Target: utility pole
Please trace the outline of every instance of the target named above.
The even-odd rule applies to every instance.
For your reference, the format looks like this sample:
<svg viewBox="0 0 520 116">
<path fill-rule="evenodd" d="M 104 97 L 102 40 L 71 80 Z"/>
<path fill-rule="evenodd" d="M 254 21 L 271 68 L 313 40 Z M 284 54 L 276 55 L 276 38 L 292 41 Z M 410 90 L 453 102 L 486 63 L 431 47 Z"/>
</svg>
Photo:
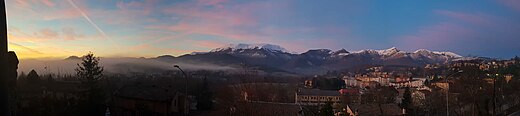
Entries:
<svg viewBox="0 0 520 116">
<path fill-rule="evenodd" d="M 175 65 L 174 66 L 174 67 L 179 69 L 182 73 L 184 76 L 186 80 L 185 81 L 185 95 L 186 97 L 184 106 L 185 110 L 184 115 L 187 116 L 189 112 L 190 108 L 189 107 L 190 101 L 189 103 L 188 88 L 188 75 L 179 67 L 181 66 Z"/>
<path fill-rule="evenodd" d="M 446 116 L 449 116 L 450 111 L 449 110 L 449 93 L 450 95 L 449 90 L 449 82 L 448 77 L 452 76 L 456 74 L 461 73 L 464 71 L 462 70 L 458 70 L 458 71 L 452 74 L 445 77 L 444 79 L 447 85 L 446 96 Z"/>
<path fill-rule="evenodd" d="M 9 98 L 7 82 L 8 78 L 8 71 L 7 73 L 8 67 L 8 60 L 7 49 L 8 51 L 7 44 L 7 19 L 5 5 L 5 0 L 2 0 L 0 3 L 1 8 L 0 11 L 0 15 L 3 16 L 0 20 L 1 25 L 0 28 L 0 79 L 0 115 L 6 116 L 10 116 L 9 103 Z"/>
<path fill-rule="evenodd" d="M 0 115 L 5 116 L 12 116 L 16 115 L 16 95 L 15 97 L 16 91 L 16 84 L 17 70 L 19 61 L 15 53 L 11 51 L 8 52 L 7 21 L 6 9 L 5 0 L 1 0 L 0 5 L 1 6 L 0 11 L 1 18 L 0 19 Z"/>
</svg>

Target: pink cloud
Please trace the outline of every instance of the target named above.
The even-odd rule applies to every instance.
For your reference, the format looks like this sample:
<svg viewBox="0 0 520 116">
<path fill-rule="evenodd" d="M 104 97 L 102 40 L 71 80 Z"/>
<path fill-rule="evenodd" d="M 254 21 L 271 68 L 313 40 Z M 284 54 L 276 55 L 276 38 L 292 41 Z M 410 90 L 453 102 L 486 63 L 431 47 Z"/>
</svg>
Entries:
<svg viewBox="0 0 520 116">
<path fill-rule="evenodd" d="M 14 5 L 18 5 L 24 7 L 28 7 L 26 8 L 32 7 L 36 5 L 42 4 L 47 6 L 52 7 L 56 5 L 56 3 L 51 0 L 14 0 L 17 2 L 15 2 L 16 4 Z"/>
<path fill-rule="evenodd" d="M 63 38 L 66 40 L 74 40 L 78 38 L 83 37 L 83 35 L 77 34 L 74 29 L 75 28 L 68 27 L 64 27 L 63 29 L 62 27 Z"/>
<path fill-rule="evenodd" d="M 52 7 L 56 5 L 55 3 L 50 0 L 41 0 L 42 3 L 50 7 Z"/>
<path fill-rule="evenodd" d="M 197 0 L 197 3 L 203 5 L 213 6 L 217 6 L 221 7 L 218 5 L 221 5 L 223 3 L 228 2 L 228 0 Z"/>
<path fill-rule="evenodd" d="M 20 6 L 21 7 L 28 7 L 30 5 L 28 1 L 26 0 L 16 0 L 16 5 Z"/>
<path fill-rule="evenodd" d="M 145 29 L 154 30 L 166 30 L 176 33 L 176 35 L 154 39 L 144 44 L 152 44 L 167 41 L 173 39 L 181 39 L 185 41 L 191 39 L 186 36 L 189 35 L 210 35 L 223 38 L 228 43 L 223 43 L 210 41 L 194 42 L 193 46 L 209 48 L 219 47 L 226 44 L 239 42 L 242 43 L 278 43 L 289 48 L 295 48 L 302 51 L 307 46 L 318 46 L 303 42 L 307 40 L 318 41 L 314 43 L 321 43 L 331 45 L 337 45 L 337 42 L 327 41 L 333 39 L 315 38 L 279 38 L 286 35 L 303 34 L 314 33 L 332 35 L 335 37 L 350 35 L 349 31 L 344 29 L 344 27 L 339 28 L 332 26 L 307 27 L 291 28 L 278 27 L 262 23 L 262 17 L 257 16 L 257 11 L 271 11 L 275 12 L 277 9 L 290 7 L 283 3 L 273 3 L 251 2 L 240 4 L 226 4 L 226 7 L 209 7 L 206 5 L 221 5 L 226 3 L 226 1 L 198 1 L 196 2 L 188 2 L 180 3 L 172 7 L 169 7 L 162 10 L 166 15 L 172 15 L 172 19 L 173 24 L 158 24 L 145 26 Z M 294 41 L 301 41 L 301 44 L 294 44 Z"/>
<path fill-rule="evenodd" d="M 487 26 L 495 25 L 495 23 L 497 19 L 497 17 L 481 13 L 467 13 L 451 11 L 443 10 L 436 10 L 435 13 L 442 15 L 459 20 L 470 23 L 478 25 L 482 25 Z"/>
<path fill-rule="evenodd" d="M 43 16 L 43 19 L 46 20 L 58 20 L 69 19 L 80 18 L 81 16 L 81 14 L 75 10 L 73 9 L 65 9 L 67 10 L 63 10 L 51 11 L 53 12 Z"/>
<path fill-rule="evenodd" d="M 146 0 L 144 1 L 134 1 L 126 2 L 122 1 L 118 2 L 115 4 L 118 9 L 88 9 L 88 7 L 82 7 L 85 12 L 99 21 L 103 23 L 114 25 L 137 25 L 148 22 L 156 22 L 157 20 L 150 17 L 149 15 L 156 11 L 158 9 L 157 6 L 157 1 L 155 0 Z"/>
<path fill-rule="evenodd" d="M 455 46 L 458 44 L 466 42 L 465 46 L 471 46 L 471 40 L 475 32 L 459 25 L 451 23 L 440 23 L 435 25 L 434 25 L 423 28 L 414 34 L 401 37 L 399 43 L 407 49 L 411 50 L 423 48 L 432 48 L 441 49 L 445 46 Z"/>
<path fill-rule="evenodd" d="M 453 49 L 468 51 L 482 50 L 485 44 L 498 44 L 505 45 L 499 47 L 514 46 L 513 43 L 518 43 L 519 39 L 513 39 L 519 36 L 514 30 L 518 30 L 518 22 L 502 17 L 481 13 L 467 13 L 442 10 L 438 10 L 433 12 L 448 17 L 450 20 L 440 23 L 424 27 L 412 34 L 399 37 L 398 41 L 396 43 L 402 46 L 409 50 L 413 50 L 422 48 L 442 50 Z M 498 50 L 496 46 L 495 48 L 487 48 L 484 50 L 491 50 L 493 49 Z"/>
<path fill-rule="evenodd" d="M 168 8 L 164 10 L 165 13 L 170 14 L 180 15 L 182 16 L 181 20 L 187 21 L 191 21 L 194 23 L 220 23 L 224 25 L 236 26 L 241 25 L 254 25 L 257 21 L 252 17 L 250 13 L 242 11 L 235 11 L 224 9 L 210 9 L 208 10 L 201 7 L 185 7 L 181 6 L 179 7 L 174 7 Z"/>
<path fill-rule="evenodd" d="M 168 25 L 155 25 L 147 26 L 148 29 L 159 29 L 190 34 L 202 34 L 218 36 L 223 37 L 230 39 L 237 40 L 249 40 L 261 38 L 258 34 L 252 33 L 250 29 L 254 27 L 258 27 L 258 22 L 252 15 L 249 11 L 237 6 L 232 6 L 228 8 L 213 8 L 207 9 L 203 6 L 201 6 L 202 2 L 208 2 L 214 4 L 225 2 L 226 1 L 199 1 L 196 3 L 187 3 L 181 4 L 177 6 L 164 9 L 164 13 L 169 14 L 178 15 L 179 17 L 175 19 L 179 20 L 178 24 Z"/>
<path fill-rule="evenodd" d="M 503 4 L 503 5 L 508 7 L 514 10 L 520 11 L 520 1 L 518 0 L 498 0 L 499 2 L 499 3 Z"/>
<path fill-rule="evenodd" d="M 51 0 L 17 0 L 13 3 L 10 3 L 10 1 L 7 1 L 8 6 L 6 6 L 8 14 L 10 19 L 25 20 L 41 20 L 39 19 L 48 20 L 53 20 L 72 19 L 76 18 L 81 17 L 80 13 L 76 12 L 69 4 L 65 4 L 68 2 L 58 2 Z"/>
<path fill-rule="evenodd" d="M 280 4 L 266 4 L 261 2 L 257 2 L 234 5 L 230 5 L 225 7 L 206 7 L 205 5 L 223 4 L 227 0 L 203 0 L 195 2 L 189 2 L 176 5 L 176 6 L 167 8 L 163 10 L 164 13 L 174 15 L 175 19 L 178 23 L 170 25 L 155 25 L 147 26 L 153 28 L 170 30 L 170 31 L 194 34 L 202 34 L 219 36 L 234 40 L 258 40 L 273 39 L 269 37 L 275 33 L 269 34 L 264 31 L 265 25 L 260 25 L 259 22 L 260 17 L 255 16 L 255 11 L 260 10 L 268 10 L 273 9 L 274 5 L 282 5 Z"/>
<path fill-rule="evenodd" d="M 225 45 L 229 43 L 225 43 L 216 41 L 200 40 L 198 41 L 192 41 L 189 43 L 194 43 L 195 46 L 205 48 L 212 49 L 224 46 Z"/>
<path fill-rule="evenodd" d="M 41 30 L 37 33 L 35 33 L 35 35 L 40 37 L 44 39 L 56 39 L 58 37 L 58 33 L 55 31 L 48 28 L 46 28 Z"/>
</svg>

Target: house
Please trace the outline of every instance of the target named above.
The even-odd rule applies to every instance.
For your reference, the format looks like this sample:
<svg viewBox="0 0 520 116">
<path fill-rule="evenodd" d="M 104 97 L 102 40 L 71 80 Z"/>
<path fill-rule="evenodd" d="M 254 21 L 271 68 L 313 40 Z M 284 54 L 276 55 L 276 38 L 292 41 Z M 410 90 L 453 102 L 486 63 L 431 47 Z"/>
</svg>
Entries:
<svg viewBox="0 0 520 116">
<path fill-rule="evenodd" d="M 398 88 L 407 87 L 417 88 L 425 86 L 424 85 L 425 80 L 426 82 L 426 78 L 415 78 L 413 79 L 400 79 L 390 83 L 390 87 L 391 86 Z"/>
<path fill-rule="evenodd" d="M 513 76 L 512 74 L 506 74 L 504 77 L 507 83 L 508 83 L 512 80 Z"/>
<path fill-rule="evenodd" d="M 449 83 L 448 82 L 450 81 L 448 81 L 441 81 L 437 82 L 431 84 L 433 85 L 444 90 L 447 90 L 449 85 Z"/>
<path fill-rule="evenodd" d="M 345 83 L 346 86 L 349 87 L 359 87 L 358 83 L 359 83 L 357 79 L 355 77 L 345 76 L 344 75 L 343 79 Z"/>
<path fill-rule="evenodd" d="M 404 115 L 404 110 L 400 108 L 397 104 L 357 104 L 350 104 L 352 105 L 347 105 L 346 111 L 349 116 L 399 116 Z"/>
<path fill-rule="evenodd" d="M 309 89 L 301 89 L 296 92 L 296 104 L 305 105 L 320 105 L 324 104 L 328 102 L 337 103 L 341 102 L 341 96 L 339 91 L 333 90 L 329 90 Z"/>
<path fill-rule="evenodd" d="M 151 115 L 156 116 L 165 116 L 180 115 L 189 112 L 189 105 L 187 102 L 186 96 L 180 92 L 176 91 L 175 89 L 169 88 L 160 87 L 155 85 L 128 85 L 130 86 L 125 86 L 117 90 L 114 94 L 113 103 L 110 107 L 111 115 L 118 116 L 147 116 Z"/>
</svg>

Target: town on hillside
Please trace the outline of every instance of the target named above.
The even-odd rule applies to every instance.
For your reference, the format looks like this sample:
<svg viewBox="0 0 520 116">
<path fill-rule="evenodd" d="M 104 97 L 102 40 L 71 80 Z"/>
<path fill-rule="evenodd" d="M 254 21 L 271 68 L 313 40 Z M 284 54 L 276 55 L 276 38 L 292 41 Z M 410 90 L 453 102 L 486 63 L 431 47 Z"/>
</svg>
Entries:
<svg viewBox="0 0 520 116">
<path fill-rule="evenodd" d="M 520 107 L 520 58 L 517 57 L 509 60 L 486 60 L 480 59 L 453 61 L 447 64 L 429 64 L 423 67 L 409 67 L 389 65 L 369 66 L 363 69 L 346 71 L 330 71 L 324 74 L 295 77 L 291 76 L 263 75 L 253 68 L 246 68 L 237 73 L 202 70 L 194 71 L 182 70 L 182 66 L 173 65 L 171 70 L 160 73 L 148 74 L 144 73 L 112 74 L 100 73 L 104 70 L 93 61 L 100 60 L 91 53 L 81 58 L 83 63 L 77 69 L 77 75 L 60 75 L 53 73 L 37 72 L 33 70 L 27 73 L 21 72 L 14 81 L 9 99 L 16 102 L 11 105 L 12 114 L 21 115 L 63 115 L 101 115 L 128 116 L 132 115 L 141 116 L 155 115 L 160 116 L 182 115 L 203 116 L 209 115 L 252 116 L 285 115 L 304 116 L 321 116 L 325 115 L 344 116 L 363 116 L 390 115 L 394 116 L 413 115 L 506 115 L 517 111 Z M 97 73 L 87 72 L 92 70 Z"/>
<path fill-rule="evenodd" d="M 0 0 L 0 116 L 520 116 L 520 0 L 202 0 Z"/>
</svg>

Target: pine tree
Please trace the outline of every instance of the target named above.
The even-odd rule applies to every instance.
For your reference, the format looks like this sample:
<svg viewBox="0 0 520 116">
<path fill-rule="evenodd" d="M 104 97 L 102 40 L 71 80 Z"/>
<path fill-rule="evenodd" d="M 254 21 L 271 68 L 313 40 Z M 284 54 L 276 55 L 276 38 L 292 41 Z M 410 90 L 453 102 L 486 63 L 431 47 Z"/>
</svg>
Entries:
<svg viewBox="0 0 520 116">
<path fill-rule="evenodd" d="M 33 84 L 37 82 L 40 78 L 36 71 L 34 70 L 32 70 L 28 73 L 27 78 L 28 82 Z"/>
<path fill-rule="evenodd" d="M 412 102 L 412 98 L 410 89 L 407 87 L 405 90 L 404 94 L 403 92 L 403 99 L 401 103 L 401 107 L 405 109 L 407 109 L 411 108 Z"/>
<path fill-rule="evenodd" d="M 74 70 L 76 70 L 76 75 L 79 79 L 86 90 L 86 94 L 85 96 L 86 98 L 83 103 L 81 109 L 84 115 L 98 115 L 104 111 L 104 108 L 98 106 L 102 106 L 103 102 L 104 102 L 102 90 L 98 87 L 98 82 L 102 77 L 103 67 L 99 66 L 99 57 L 95 57 L 93 53 L 89 51 L 89 53 L 82 57 L 82 61 L 81 65 L 77 64 L 78 67 Z"/>
<path fill-rule="evenodd" d="M 101 79 L 103 70 L 103 67 L 101 67 L 97 64 L 99 64 L 99 57 L 95 57 L 93 53 L 91 52 L 89 52 L 89 53 L 82 57 L 82 61 L 81 65 L 79 64 L 76 65 L 79 66 L 75 69 L 77 73 L 76 74 L 80 81 L 90 87 L 94 87 L 94 85 L 97 81 Z"/>
</svg>

